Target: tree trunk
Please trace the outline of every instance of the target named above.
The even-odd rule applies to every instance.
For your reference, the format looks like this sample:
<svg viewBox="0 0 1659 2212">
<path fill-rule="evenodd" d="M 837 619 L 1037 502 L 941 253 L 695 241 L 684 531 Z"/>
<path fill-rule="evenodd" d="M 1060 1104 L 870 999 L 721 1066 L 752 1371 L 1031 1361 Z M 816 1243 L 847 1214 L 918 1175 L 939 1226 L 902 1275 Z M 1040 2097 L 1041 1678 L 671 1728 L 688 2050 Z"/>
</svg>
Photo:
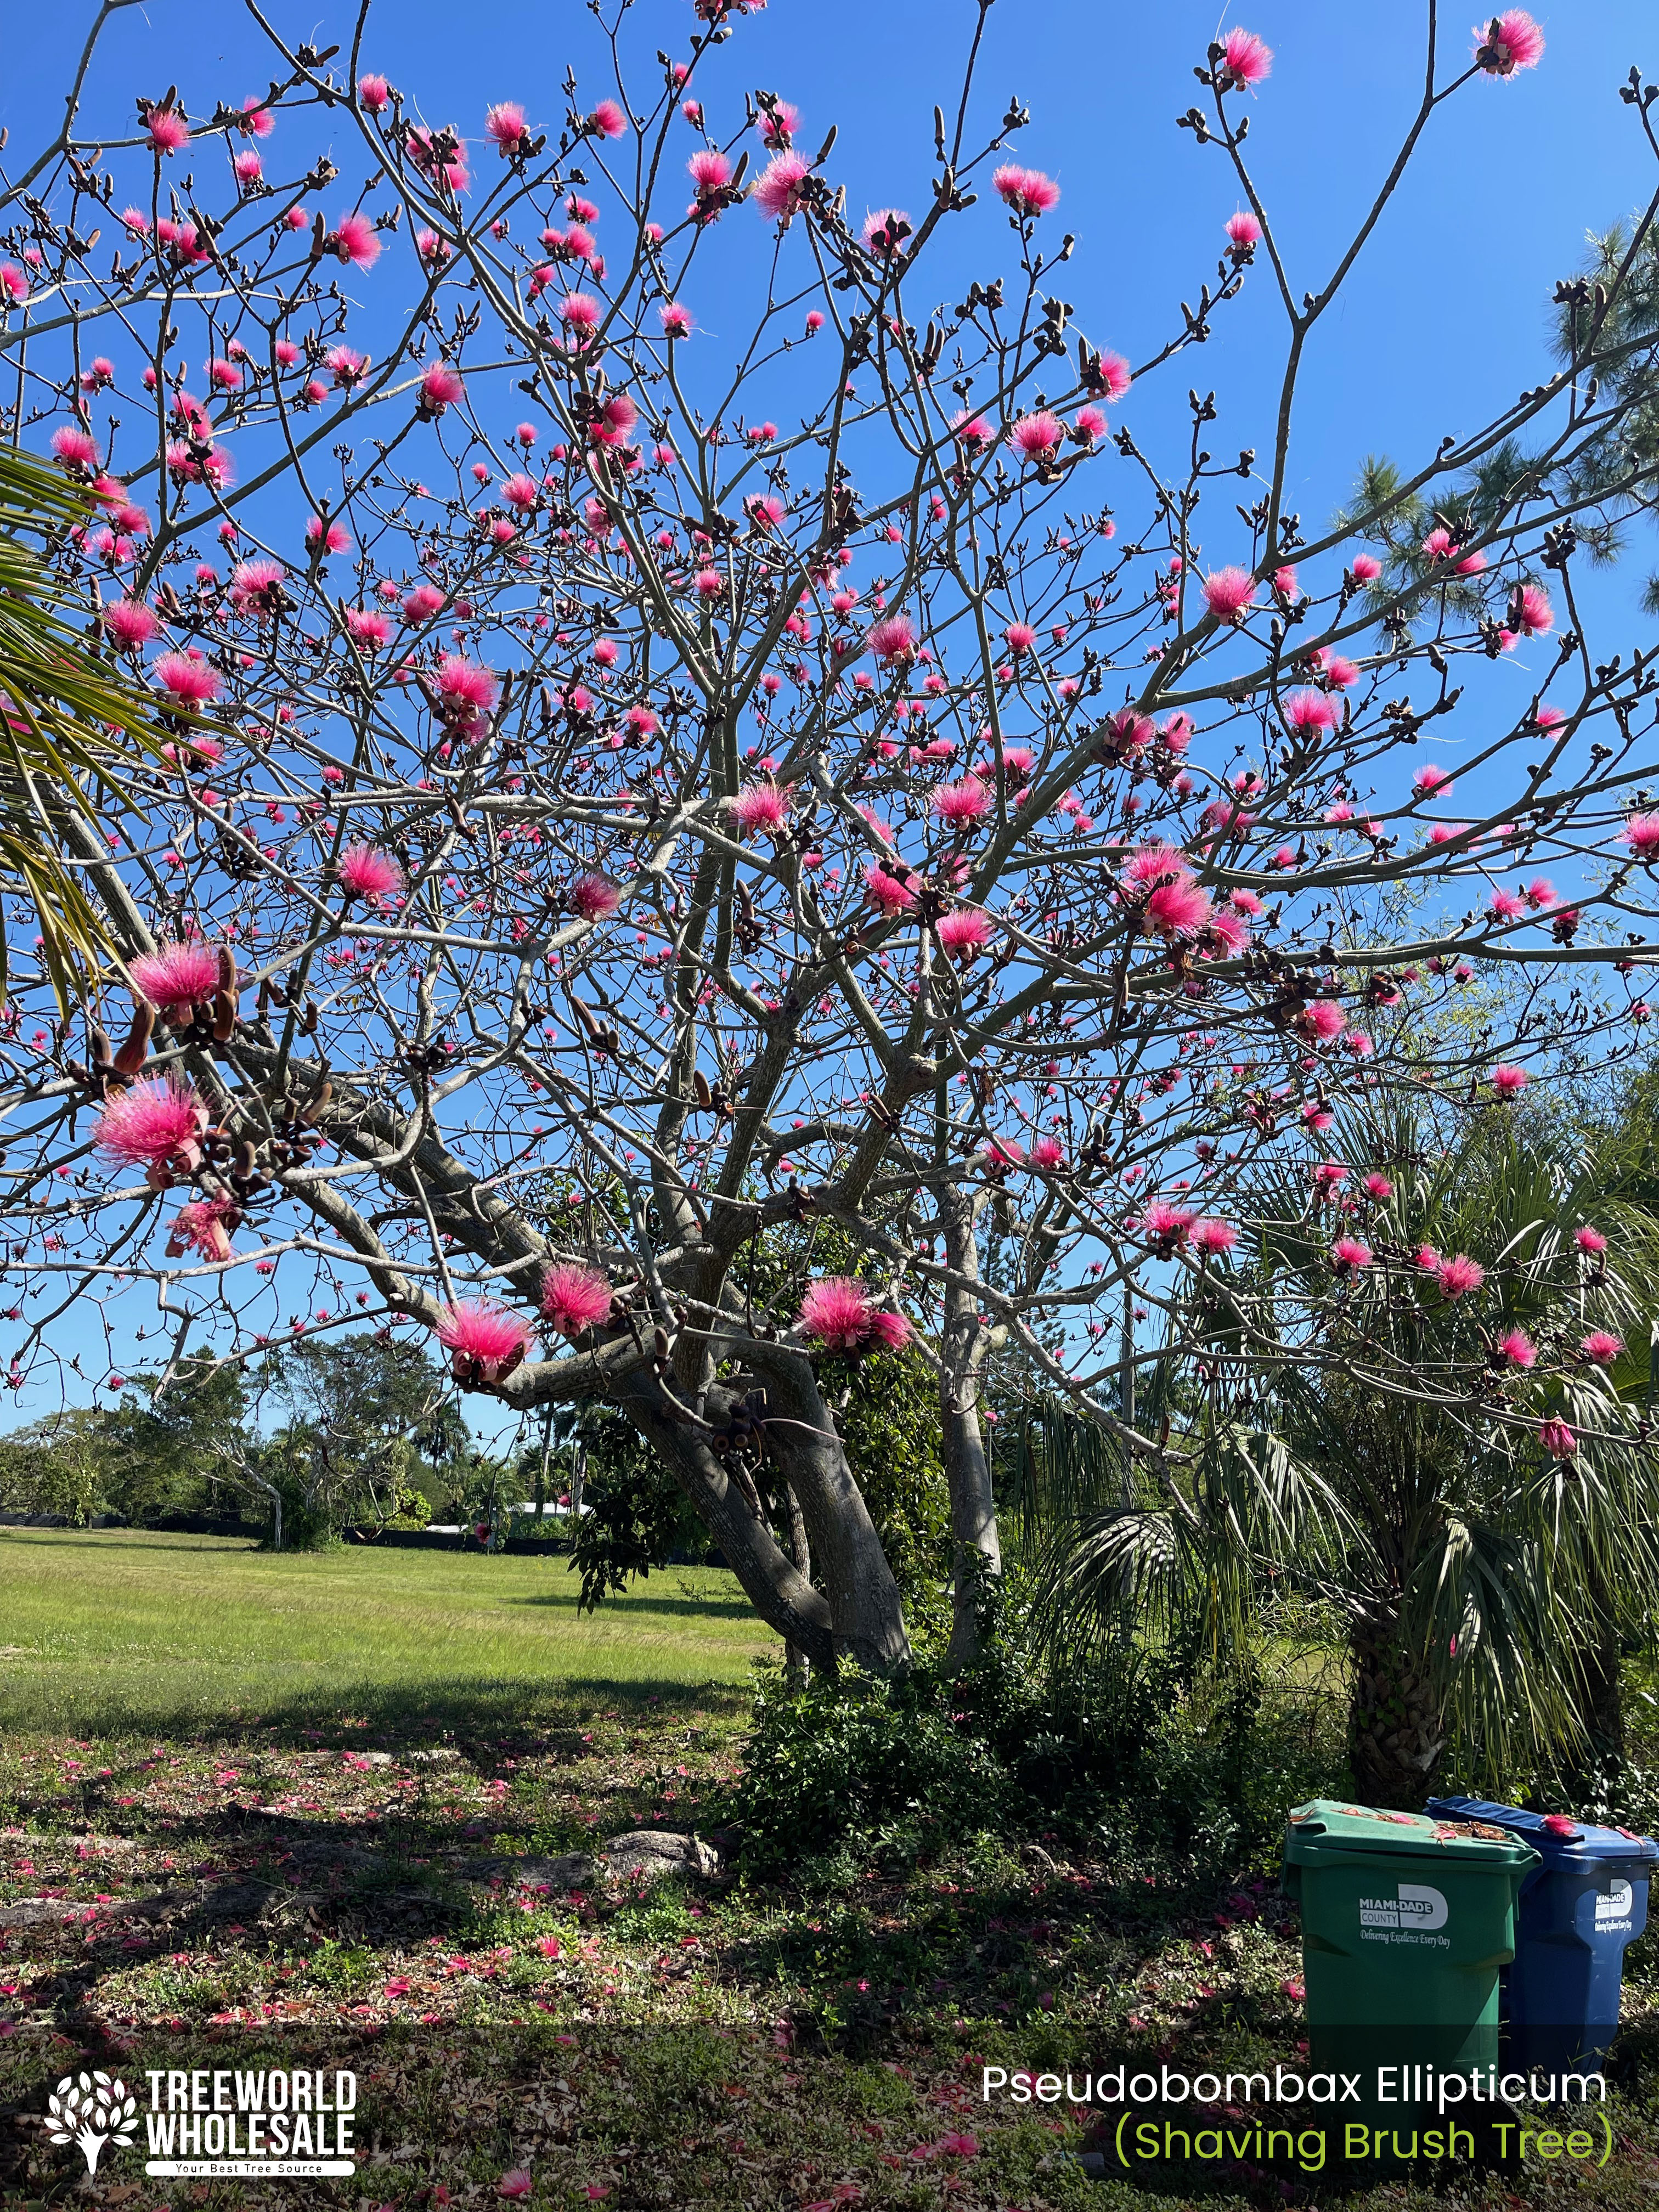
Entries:
<svg viewBox="0 0 1659 2212">
<path fill-rule="evenodd" d="M 1419 1658 L 1407 1650 L 1395 1626 L 1355 1635 L 1351 1646 L 1354 1671 L 1349 1711 L 1349 1752 L 1358 1801 L 1386 1808 L 1419 1811 L 1431 1790 L 1445 1745 L 1443 1700 L 1430 1681 Z"/>
<path fill-rule="evenodd" d="M 788 1521 L 792 1560 L 797 1571 L 805 1581 L 811 1582 L 810 1541 L 798 1498 L 793 1489 L 786 1481 L 783 1486 L 784 1501 Z M 792 1641 L 786 1644 L 786 1671 L 793 1687 L 805 1687 L 809 1665 L 805 1652 Z"/>
<path fill-rule="evenodd" d="M 706 1431 L 689 1421 L 648 1369 L 635 1369 L 620 1380 L 614 1401 L 669 1469 L 700 1516 L 760 1615 L 786 1642 L 796 1644 L 815 1668 L 829 1671 L 847 1656 L 869 1671 L 884 1673 L 908 1663 L 908 1648 L 896 1586 L 805 1358 L 797 1356 L 769 1375 L 769 1443 L 800 1504 L 807 1535 L 825 1588 L 818 1590 L 793 1565 L 714 1450 Z M 729 1412 L 731 1399 L 722 1386 L 708 1394 L 704 1418 L 718 1424 Z M 806 1386 L 789 1389 L 789 1365 L 803 1370 Z"/>
<path fill-rule="evenodd" d="M 946 1664 L 955 1673 L 969 1664 L 980 1650 L 977 1607 L 983 1573 L 1000 1576 L 1001 1557 L 990 1468 L 978 1410 L 982 1371 L 990 1346 L 988 1332 L 980 1322 L 975 1209 L 972 1195 L 945 1185 L 937 1192 L 948 1263 L 953 1273 L 967 1279 L 946 1287 L 940 1401 L 942 1455 L 950 1498 L 952 1540 L 952 1626 Z"/>
<path fill-rule="evenodd" d="M 771 1346 L 751 1348 L 750 1358 L 767 1389 L 767 1447 L 799 1504 L 814 1565 L 830 1606 L 834 1658 L 849 1658 L 866 1672 L 885 1674 L 908 1667 L 911 1655 L 898 1588 L 809 1359 L 798 1351 Z M 823 1664 L 808 1648 L 815 1666 Z"/>
</svg>

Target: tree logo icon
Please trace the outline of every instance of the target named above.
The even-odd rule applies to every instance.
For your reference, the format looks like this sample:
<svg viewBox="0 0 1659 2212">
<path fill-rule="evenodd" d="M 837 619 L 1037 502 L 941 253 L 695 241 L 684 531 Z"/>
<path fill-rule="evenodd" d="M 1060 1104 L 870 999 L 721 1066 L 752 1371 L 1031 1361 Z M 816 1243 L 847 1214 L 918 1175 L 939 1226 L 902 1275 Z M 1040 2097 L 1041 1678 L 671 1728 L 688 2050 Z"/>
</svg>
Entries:
<svg viewBox="0 0 1659 2212">
<path fill-rule="evenodd" d="M 95 2173 L 102 2150 L 110 2142 L 130 2145 L 137 2124 L 136 2100 L 122 2081 L 100 2070 L 63 2078 L 48 2100 L 47 2131 L 56 2143 L 77 2142 L 85 2155 L 89 2176 Z"/>
</svg>

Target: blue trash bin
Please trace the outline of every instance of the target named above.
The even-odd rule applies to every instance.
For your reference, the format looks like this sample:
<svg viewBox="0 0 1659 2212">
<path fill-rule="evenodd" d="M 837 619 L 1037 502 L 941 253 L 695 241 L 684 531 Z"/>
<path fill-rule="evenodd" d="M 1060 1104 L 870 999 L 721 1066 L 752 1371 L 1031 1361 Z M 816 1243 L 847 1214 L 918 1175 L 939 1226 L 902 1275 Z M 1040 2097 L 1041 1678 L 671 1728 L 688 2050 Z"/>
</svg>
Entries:
<svg viewBox="0 0 1659 2212">
<path fill-rule="evenodd" d="M 1540 1814 L 1474 1798 L 1449 1796 L 1432 1799 L 1425 1808 L 1429 1814 L 1454 1820 L 1479 1820 L 1508 1829 L 1538 1851 L 1542 1862 L 1524 1878 L 1519 1896 L 1515 1956 L 1507 1975 L 1508 2054 L 1513 2066 L 1553 2069 L 1599 2063 L 1619 2028 L 1624 1950 L 1646 1927 L 1650 1873 L 1659 1859 L 1659 1843 L 1627 1831 Z"/>
</svg>

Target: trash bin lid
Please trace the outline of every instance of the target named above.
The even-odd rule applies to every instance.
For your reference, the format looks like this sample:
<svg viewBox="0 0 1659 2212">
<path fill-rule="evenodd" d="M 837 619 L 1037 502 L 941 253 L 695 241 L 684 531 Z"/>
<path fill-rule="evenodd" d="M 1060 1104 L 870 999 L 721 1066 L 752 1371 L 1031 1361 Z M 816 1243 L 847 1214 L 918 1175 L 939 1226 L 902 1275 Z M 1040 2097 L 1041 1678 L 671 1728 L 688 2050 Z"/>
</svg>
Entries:
<svg viewBox="0 0 1659 2212">
<path fill-rule="evenodd" d="M 1348 1854 L 1449 1857 L 1474 1865 L 1509 1870 L 1536 1864 L 1536 1855 L 1528 1844 L 1501 1825 L 1476 1820 L 1465 1814 L 1417 1814 L 1369 1808 L 1341 1801 L 1316 1799 L 1288 1812 L 1285 1850 L 1287 1862 L 1300 1864 Z"/>
<path fill-rule="evenodd" d="M 1447 1796 L 1429 1801 L 1426 1814 L 1455 1821 L 1474 1821 L 1503 1827 L 1537 1850 L 1547 1865 L 1581 1864 L 1591 1861 L 1618 1861 L 1650 1865 L 1659 1861 L 1659 1842 L 1626 1829 L 1581 1821 L 1559 1814 L 1542 1814 L 1481 1799 Z"/>
</svg>

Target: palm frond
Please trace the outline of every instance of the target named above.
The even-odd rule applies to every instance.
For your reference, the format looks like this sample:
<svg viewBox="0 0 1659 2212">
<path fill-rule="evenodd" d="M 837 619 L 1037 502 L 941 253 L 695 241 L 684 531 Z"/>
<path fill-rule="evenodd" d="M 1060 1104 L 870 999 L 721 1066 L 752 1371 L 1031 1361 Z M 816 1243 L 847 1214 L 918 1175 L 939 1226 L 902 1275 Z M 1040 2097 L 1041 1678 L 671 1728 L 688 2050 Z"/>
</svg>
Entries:
<svg viewBox="0 0 1659 2212">
<path fill-rule="evenodd" d="M 65 803 L 96 823 L 132 801 L 126 778 L 163 740 L 153 696 L 108 660 L 72 619 L 72 608 L 42 559 L 41 545 L 94 514 L 92 496 L 15 447 L 0 446 L 0 875 L 21 886 L 37 911 L 49 970 L 62 1004 L 112 948 L 107 932 L 65 849 L 62 830 Z"/>
</svg>

